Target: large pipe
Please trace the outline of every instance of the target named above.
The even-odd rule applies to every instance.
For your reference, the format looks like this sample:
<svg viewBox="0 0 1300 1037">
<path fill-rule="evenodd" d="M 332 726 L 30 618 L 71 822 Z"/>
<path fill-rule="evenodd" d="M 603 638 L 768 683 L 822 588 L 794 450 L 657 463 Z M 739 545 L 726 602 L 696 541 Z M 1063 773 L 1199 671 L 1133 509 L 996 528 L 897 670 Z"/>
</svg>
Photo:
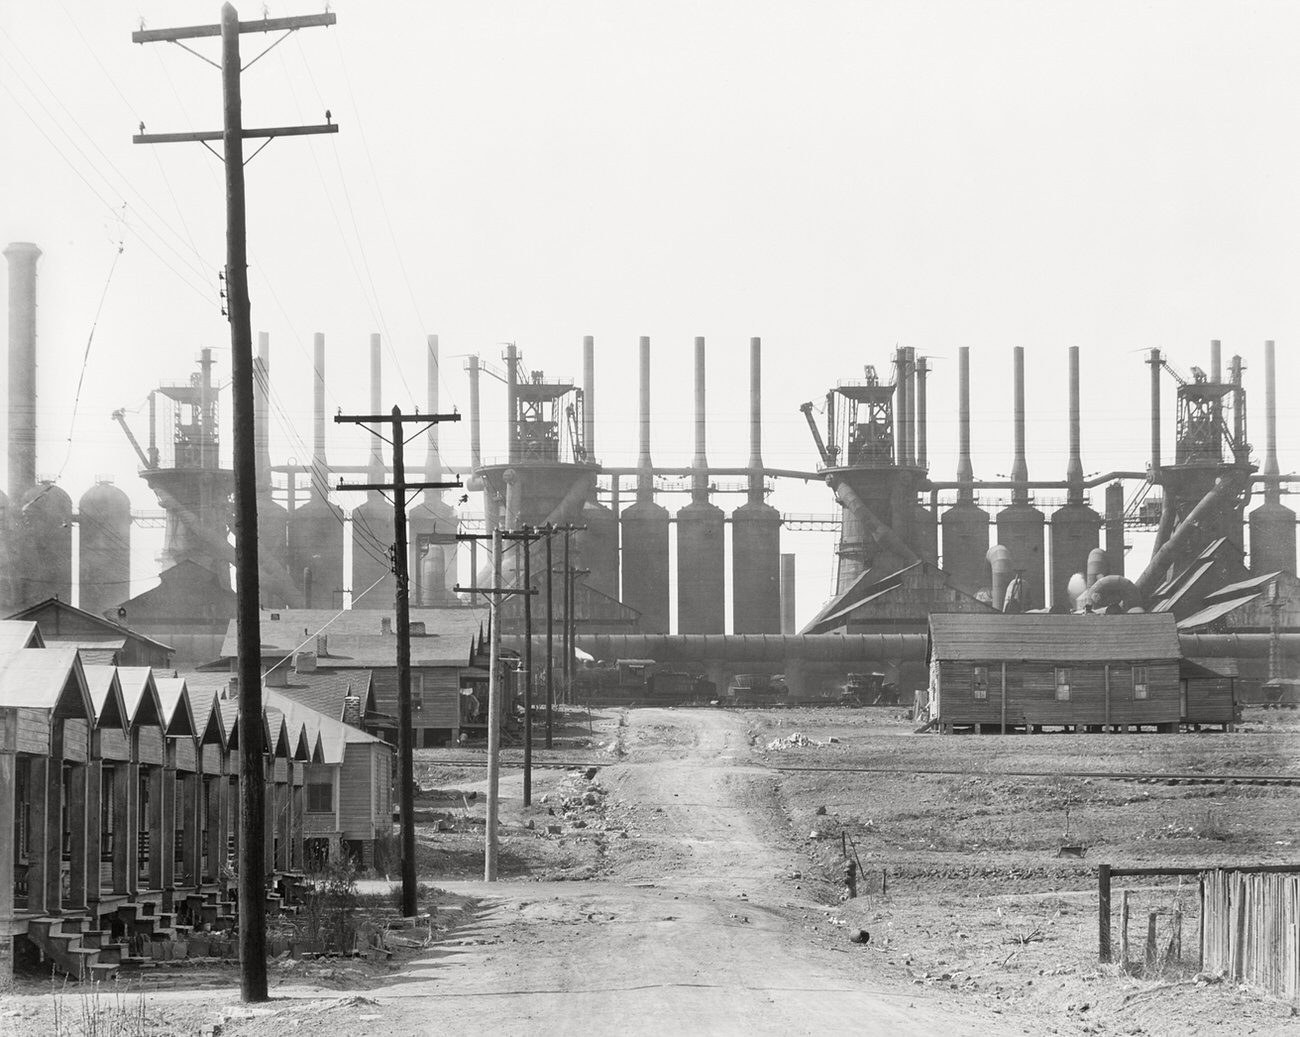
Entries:
<svg viewBox="0 0 1300 1037">
<path fill-rule="evenodd" d="M 1161 423 L 1160 375 L 1162 364 L 1162 357 L 1159 348 L 1152 348 L 1149 354 L 1148 363 L 1151 368 L 1150 395 L 1150 430 L 1151 450 L 1150 473 L 1153 482 L 1158 480 L 1161 463 Z"/>
<path fill-rule="evenodd" d="M 1233 477 L 1220 476 L 1214 486 L 1188 514 L 1160 548 L 1156 550 L 1142 574 L 1134 582 L 1139 592 L 1144 596 L 1149 595 L 1160 581 L 1162 573 L 1172 562 L 1181 546 L 1200 528 L 1200 524 L 1222 500 L 1232 495 L 1236 491 L 1237 482 Z"/>
<path fill-rule="evenodd" d="M 505 357 L 507 381 L 508 447 L 508 462 L 513 464 L 518 462 L 520 453 L 519 430 L 520 417 L 519 413 L 518 366 L 517 346 L 510 342 L 506 347 Z"/>
<path fill-rule="evenodd" d="M 917 466 L 925 470 L 928 466 L 928 445 L 927 386 L 928 362 L 923 356 L 917 363 Z"/>
<path fill-rule="evenodd" d="M 595 461 L 594 432 L 595 427 L 594 404 L 594 336 L 584 336 L 583 343 L 584 392 L 583 405 L 583 445 L 586 459 Z"/>
<path fill-rule="evenodd" d="M 329 492 L 326 473 L 327 467 L 325 437 L 326 420 L 325 415 L 325 337 L 323 333 L 314 334 L 313 428 L 312 483 L 321 499 L 325 499 Z"/>
<path fill-rule="evenodd" d="M 909 440 L 910 432 L 910 417 L 908 412 L 906 347 L 897 347 L 895 355 L 896 374 L 895 381 L 895 422 L 896 426 L 895 447 L 895 463 L 899 465 L 909 464 L 910 450 Z"/>
<path fill-rule="evenodd" d="M 764 501 L 763 467 L 761 444 L 761 339 L 757 337 L 750 337 L 750 454 L 748 462 L 748 503 L 760 504 Z"/>
<path fill-rule="evenodd" d="M 653 503 L 653 468 L 650 451 L 650 341 L 648 336 L 641 336 L 639 342 L 639 448 L 637 482 L 637 503 Z"/>
<path fill-rule="evenodd" d="M 990 591 L 991 603 L 998 612 L 1004 611 L 1007 593 L 1013 574 L 1010 552 L 1004 545 L 995 544 L 987 551 L 986 558 L 990 567 Z"/>
<path fill-rule="evenodd" d="M 8 430 L 8 494 L 10 502 L 16 507 L 25 493 L 36 485 L 36 265 L 42 251 L 32 242 L 14 242 L 3 251 L 9 265 L 8 326 L 9 355 Z"/>
<path fill-rule="evenodd" d="M 1020 484 L 1012 491 L 1012 504 L 1029 504 L 1029 498 L 1028 479 L 1025 439 L 1024 347 L 1016 346 L 1013 352 L 1014 459 L 1010 474 L 1013 482 Z"/>
<path fill-rule="evenodd" d="M 1266 340 L 1264 345 L 1265 387 L 1265 426 L 1266 444 L 1262 475 L 1277 477 L 1280 473 L 1276 447 L 1276 393 L 1275 370 L 1275 348 L 1273 340 Z M 1266 503 L 1280 504 L 1280 486 L 1278 482 L 1266 482 L 1264 491 Z"/>
<path fill-rule="evenodd" d="M 705 339 L 697 336 L 694 341 L 694 401 L 695 405 L 694 422 L 695 449 L 692 466 L 692 501 L 698 503 L 708 503 L 708 464 L 706 454 L 705 358 Z"/>
<path fill-rule="evenodd" d="M 1069 453 L 1066 478 L 1070 485 L 1067 494 L 1067 504 L 1084 504 L 1083 480 L 1084 476 L 1080 447 L 1081 427 L 1079 352 L 1078 346 L 1070 346 L 1069 351 Z"/>
<path fill-rule="evenodd" d="M 382 413 L 382 382 L 381 337 L 379 333 L 373 333 L 370 338 L 370 383 L 371 413 L 377 415 Z M 368 474 L 372 483 L 384 482 L 385 472 L 380 436 L 371 436 L 371 451 Z M 372 490 L 367 492 L 370 499 L 377 499 L 379 495 L 378 491 Z"/>
<path fill-rule="evenodd" d="M 958 482 L 964 484 L 959 490 L 958 503 L 974 503 L 974 490 L 972 485 L 974 478 L 971 454 L 970 368 L 969 346 L 959 347 L 959 455 L 956 475 Z"/>
</svg>

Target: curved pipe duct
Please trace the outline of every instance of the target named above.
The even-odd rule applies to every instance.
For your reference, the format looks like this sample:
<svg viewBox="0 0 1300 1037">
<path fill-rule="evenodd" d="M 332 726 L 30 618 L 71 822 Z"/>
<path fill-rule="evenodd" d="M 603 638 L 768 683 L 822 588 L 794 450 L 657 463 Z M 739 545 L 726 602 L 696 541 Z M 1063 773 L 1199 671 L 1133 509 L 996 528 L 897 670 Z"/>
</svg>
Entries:
<svg viewBox="0 0 1300 1037">
<path fill-rule="evenodd" d="M 1122 607 L 1125 611 L 1143 607 L 1144 597 L 1139 589 L 1133 582 L 1122 576 L 1112 575 L 1098 578 L 1080 599 L 1080 605 L 1091 606 L 1095 611 L 1114 606 Z"/>
<path fill-rule="evenodd" d="M 1135 582 L 1138 591 L 1145 598 L 1160 582 L 1162 573 L 1171 565 L 1180 549 L 1200 527 L 1201 522 L 1211 513 L 1216 506 L 1236 491 L 1237 481 L 1231 477 L 1224 476 L 1217 479 L 1215 485 L 1189 513 L 1172 533 L 1164 544 L 1156 550 L 1144 571 Z M 1162 528 L 1165 518 L 1162 514 Z"/>
</svg>

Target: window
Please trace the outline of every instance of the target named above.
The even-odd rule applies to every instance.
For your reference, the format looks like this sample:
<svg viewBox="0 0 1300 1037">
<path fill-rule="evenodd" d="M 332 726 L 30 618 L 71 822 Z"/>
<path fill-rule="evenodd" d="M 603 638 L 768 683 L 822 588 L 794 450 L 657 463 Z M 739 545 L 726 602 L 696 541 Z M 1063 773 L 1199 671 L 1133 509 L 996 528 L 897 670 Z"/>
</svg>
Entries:
<svg viewBox="0 0 1300 1037">
<path fill-rule="evenodd" d="M 1146 665 L 1140 666 L 1134 665 L 1132 669 L 1133 693 L 1134 699 L 1147 699 L 1149 695 L 1148 669 Z"/>
<path fill-rule="evenodd" d="M 321 812 L 333 812 L 333 784 L 329 782 L 307 784 L 307 812 Z"/>
<path fill-rule="evenodd" d="M 972 697 L 977 700 L 985 700 L 988 696 L 988 665 L 974 665 L 972 669 Z"/>
<path fill-rule="evenodd" d="M 1070 701 L 1070 669 L 1065 667 L 1055 667 L 1055 697 L 1057 701 Z"/>
</svg>

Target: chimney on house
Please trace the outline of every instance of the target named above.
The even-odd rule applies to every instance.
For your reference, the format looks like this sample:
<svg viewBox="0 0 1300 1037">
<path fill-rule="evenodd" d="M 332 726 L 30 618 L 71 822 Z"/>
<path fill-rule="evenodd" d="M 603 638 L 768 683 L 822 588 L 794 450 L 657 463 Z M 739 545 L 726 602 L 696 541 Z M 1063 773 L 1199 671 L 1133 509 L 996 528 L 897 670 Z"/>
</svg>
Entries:
<svg viewBox="0 0 1300 1037">
<path fill-rule="evenodd" d="M 411 637 L 423 637 L 427 636 L 426 631 L 426 625 L 424 621 L 411 621 L 409 624 L 409 633 Z"/>
<path fill-rule="evenodd" d="M 307 651 L 303 650 L 296 653 L 294 662 L 295 672 L 301 674 L 307 674 L 316 672 L 317 668 L 317 657 L 315 652 Z"/>
<path fill-rule="evenodd" d="M 277 664 L 265 672 L 263 676 L 264 686 L 269 687 L 281 688 L 288 686 L 288 667 L 283 662 Z"/>
<path fill-rule="evenodd" d="M 390 636 L 393 634 L 392 623 L 392 618 L 386 616 L 381 618 L 381 634 L 384 636 Z"/>
<path fill-rule="evenodd" d="M 316 654 L 319 658 L 328 656 L 328 635 L 324 634 L 319 634 L 316 638 Z"/>
</svg>

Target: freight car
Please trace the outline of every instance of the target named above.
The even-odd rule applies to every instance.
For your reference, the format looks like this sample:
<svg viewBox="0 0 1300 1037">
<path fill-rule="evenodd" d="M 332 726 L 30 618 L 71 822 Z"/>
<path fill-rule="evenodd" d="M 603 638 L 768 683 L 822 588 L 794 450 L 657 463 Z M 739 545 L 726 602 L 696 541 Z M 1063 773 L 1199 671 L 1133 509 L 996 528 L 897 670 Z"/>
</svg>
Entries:
<svg viewBox="0 0 1300 1037">
<path fill-rule="evenodd" d="M 716 685 L 701 675 L 660 669 L 654 659 L 620 659 L 612 666 L 598 666 L 579 669 L 574 676 L 574 701 L 590 705 L 678 705 L 709 702 L 716 698 Z"/>
</svg>

